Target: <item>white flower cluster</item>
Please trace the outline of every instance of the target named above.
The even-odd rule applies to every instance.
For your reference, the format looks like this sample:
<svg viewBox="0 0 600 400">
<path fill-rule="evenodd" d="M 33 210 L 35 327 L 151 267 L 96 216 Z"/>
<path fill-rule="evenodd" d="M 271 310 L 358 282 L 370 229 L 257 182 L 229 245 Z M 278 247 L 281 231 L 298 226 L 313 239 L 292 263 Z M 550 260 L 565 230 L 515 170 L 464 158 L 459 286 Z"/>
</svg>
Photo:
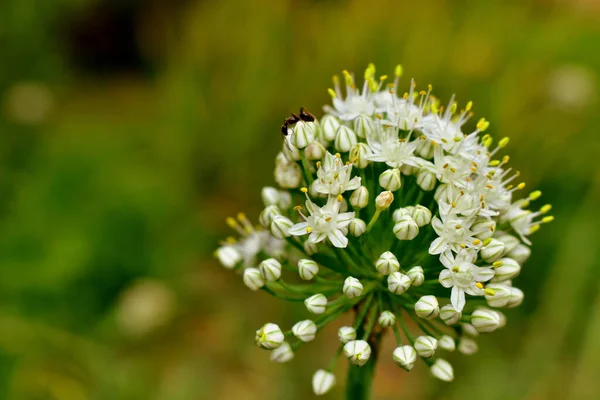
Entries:
<svg viewBox="0 0 600 400">
<path fill-rule="evenodd" d="M 468 355 L 478 350 L 474 337 L 481 332 L 491 332 L 506 324 L 506 317 L 497 309 L 519 306 L 524 294 L 511 283 L 530 254 L 529 236 L 554 217 L 544 216 L 551 208 L 549 204 L 532 213 L 530 203 L 541 196 L 539 190 L 517 200 L 513 198 L 526 184 L 514 182 L 519 175 L 508 166 L 509 156 L 501 154 L 509 141 L 506 137 L 495 143 L 490 135 L 484 133 L 490 123 L 480 118 L 472 132 L 464 129 L 471 117 L 471 101 L 461 111 L 453 97 L 444 108 L 428 89 L 419 92 L 413 80 L 403 96 L 397 92 L 402 70 L 398 65 L 393 82 L 386 85 L 386 75 L 376 78 L 373 64 L 366 69 L 362 89 L 357 87 L 354 76 L 344 70 L 345 91 L 338 77 L 334 77 L 334 88 L 328 90 L 333 100 L 322 119 L 297 118 L 295 123 L 284 126 L 284 146 L 275 161 L 275 179 L 281 190 L 266 186 L 261 193 L 265 206 L 259 217 L 260 226 L 255 227 L 242 215 L 227 221 L 242 237 L 238 240 L 230 238 L 215 253 L 224 266 L 241 270 L 244 282 L 252 291 L 261 289 L 274 296 L 294 302 L 303 302 L 312 319 L 301 320 L 287 332 L 270 322 L 256 332 L 256 345 L 270 351 L 273 362 L 291 361 L 298 346 L 313 339 L 320 329 L 352 309 L 357 313 L 354 325 L 339 328 L 340 351 L 353 365 L 362 366 L 368 362 L 382 330 L 391 329 L 398 344 L 391 357 L 408 372 L 419 358 L 425 361 L 434 376 L 445 381 L 453 380 L 453 367 L 437 353 L 457 350 Z M 313 390 L 318 395 L 328 392 L 337 382 L 332 372 L 337 355 L 327 369 L 318 370 L 313 377 Z M 416 334 L 405 321 L 411 319 L 420 330 Z"/>
</svg>

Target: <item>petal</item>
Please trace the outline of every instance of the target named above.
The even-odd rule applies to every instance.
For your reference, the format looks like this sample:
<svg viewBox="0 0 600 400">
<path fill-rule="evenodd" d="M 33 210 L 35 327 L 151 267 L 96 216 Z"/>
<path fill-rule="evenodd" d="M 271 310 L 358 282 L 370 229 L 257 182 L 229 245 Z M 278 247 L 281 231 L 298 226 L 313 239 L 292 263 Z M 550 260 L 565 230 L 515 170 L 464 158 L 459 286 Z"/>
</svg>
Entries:
<svg viewBox="0 0 600 400">
<path fill-rule="evenodd" d="M 439 237 L 438 236 L 431 244 L 429 248 L 429 254 L 436 255 L 434 254 L 439 254 L 445 250 L 447 246 L 443 239 Z"/>
<path fill-rule="evenodd" d="M 451 251 L 444 251 L 440 256 L 440 261 L 446 268 L 451 269 L 456 263 L 455 264 L 455 259 Z"/>
<path fill-rule="evenodd" d="M 312 231 L 308 239 L 310 243 L 318 243 L 324 240 L 327 236 L 324 232 L 316 232 Z"/>
<path fill-rule="evenodd" d="M 434 229 L 438 235 L 442 234 L 443 232 L 444 225 L 440 219 L 436 216 L 437 217 L 434 217 L 431 223 Z"/>
<path fill-rule="evenodd" d="M 361 185 L 361 178 L 359 177 L 353 177 L 348 183 L 346 187 L 346 190 L 353 190 L 358 189 Z"/>
<path fill-rule="evenodd" d="M 294 225 L 289 229 L 289 234 L 296 236 L 299 236 L 307 234 L 307 229 L 310 225 L 306 222 L 302 222 Z"/>
<path fill-rule="evenodd" d="M 440 284 L 446 288 L 449 288 L 453 286 L 452 278 L 451 276 L 451 272 L 447 269 L 445 269 L 440 272 L 439 278 Z"/>
<path fill-rule="evenodd" d="M 485 282 L 493 278 L 495 274 L 494 270 L 492 268 L 486 267 L 477 267 L 472 269 L 473 278 L 477 281 L 481 282 Z"/>
<path fill-rule="evenodd" d="M 454 308 L 457 312 L 461 312 L 463 309 L 466 302 L 465 299 L 465 295 L 464 291 L 460 288 L 459 288 L 455 286 L 452 288 L 451 295 L 451 302 Z"/>
<path fill-rule="evenodd" d="M 327 236 L 334 246 L 339 248 L 343 248 L 347 247 L 348 241 L 348 240 L 342 233 L 339 229 L 336 229 L 328 234 Z"/>
<path fill-rule="evenodd" d="M 350 223 L 353 219 L 356 213 L 352 212 L 346 212 L 348 213 L 344 213 L 338 214 L 338 215 L 336 219 L 336 225 L 337 229 L 341 229 L 345 227 L 350 224 Z"/>
</svg>

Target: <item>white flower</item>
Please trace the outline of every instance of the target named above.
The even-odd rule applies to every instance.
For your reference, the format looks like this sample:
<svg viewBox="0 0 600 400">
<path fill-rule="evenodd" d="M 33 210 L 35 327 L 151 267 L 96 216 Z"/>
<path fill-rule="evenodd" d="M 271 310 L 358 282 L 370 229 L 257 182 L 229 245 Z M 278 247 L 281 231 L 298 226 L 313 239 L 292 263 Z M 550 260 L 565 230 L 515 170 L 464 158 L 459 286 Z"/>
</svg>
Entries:
<svg viewBox="0 0 600 400">
<path fill-rule="evenodd" d="M 347 277 L 344 282 L 343 289 L 343 293 L 349 298 L 353 298 L 358 297 L 362 294 L 363 286 L 359 280 L 353 277 Z"/>
<path fill-rule="evenodd" d="M 335 386 L 336 382 L 335 376 L 331 373 L 327 371 L 320 369 L 313 375 L 312 384 L 313 390 L 316 395 L 321 395 L 325 394 L 331 390 Z"/>
<path fill-rule="evenodd" d="M 361 178 L 357 177 L 352 178 L 352 164 L 344 164 L 339 155 L 335 156 L 328 152 L 327 152 L 320 167 L 317 171 L 317 179 L 314 183 L 314 190 L 319 193 L 332 195 L 336 196 L 343 193 L 348 190 L 354 190 L 360 188 Z"/>
<path fill-rule="evenodd" d="M 396 348 L 393 352 L 393 359 L 396 364 L 407 371 L 409 371 L 413 368 L 415 363 L 417 359 L 417 354 L 414 348 L 408 345 L 404 345 Z"/>
<path fill-rule="evenodd" d="M 292 332 L 296 337 L 304 342 L 312 341 L 315 337 L 317 330 L 317 326 L 313 321 L 309 320 L 303 320 L 295 324 L 292 328 Z"/>
<path fill-rule="evenodd" d="M 436 297 L 431 295 L 427 295 L 421 297 L 415 304 L 414 308 L 416 313 L 418 317 L 425 319 L 433 319 L 438 316 L 440 311 L 438 302 Z"/>
<path fill-rule="evenodd" d="M 273 258 L 268 259 L 264 260 L 259 264 L 259 269 L 262 275 L 266 281 L 275 281 L 279 279 L 281 275 L 282 266 L 277 260 Z"/>
<path fill-rule="evenodd" d="M 456 349 L 456 345 L 455 340 L 451 337 L 447 335 L 442 335 L 438 341 L 438 347 L 444 350 L 449 351 L 453 351 Z"/>
<path fill-rule="evenodd" d="M 400 240 L 411 240 L 415 238 L 419 233 L 419 229 L 418 225 L 415 221 L 411 216 L 407 215 L 400 217 L 399 221 L 393 226 L 393 231 L 396 237 Z"/>
<path fill-rule="evenodd" d="M 415 340 L 414 347 L 416 351 L 421 357 L 428 358 L 433 356 L 437 348 L 438 342 L 434 337 L 425 335 L 426 336 L 420 336 Z"/>
<path fill-rule="evenodd" d="M 290 228 L 289 233 L 295 236 L 299 236 L 310 233 L 308 240 L 313 243 L 317 243 L 322 241 L 327 237 L 335 247 L 344 248 L 348 245 L 348 240 L 342 230 L 347 227 L 354 217 L 354 212 L 339 213 L 340 206 L 341 202 L 334 197 L 329 197 L 326 205 L 320 208 L 307 199 L 307 208 L 310 212 L 310 216 L 304 217 L 306 221 L 294 225 Z"/>
<path fill-rule="evenodd" d="M 369 345 L 366 341 L 362 340 L 354 340 L 345 344 L 343 348 L 344 354 L 348 358 L 351 363 L 355 365 L 362 366 L 369 360 L 371 353 L 371 349 Z"/>
<path fill-rule="evenodd" d="M 433 376 L 443 381 L 447 382 L 451 382 L 454 378 L 453 369 L 450 363 L 443 359 L 438 358 L 430 368 L 430 370 Z"/>
<path fill-rule="evenodd" d="M 309 312 L 316 314 L 321 314 L 325 312 L 327 304 L 327 298 L 322 294 L 316 294 L 304 300 L 304 303 Z"/>
<path fill-rule="evenodd" d="M 424 272 L 422 267 L 420 266 L 416 266 L 407 271 L 407 275 L 411 280 L 411 285 L 416 287 L 421 285 L 424 281 Z"/>
<path fill-rule="evenodd" d="M 219 248 L 216 252 L 216 256 L 221 264 L 225 267 L 229 269 L 233 268 L 236 265 L 241 261 L 242 261 L 242 257 L 239 251 L 234 247 L 230 245 L 224 245 Z"/>
<path fill-rule="evenodd" d="M 484 295 L 483 285 L 481 283 L 489 280 L 494 276 L 494 272 L 492 268 L 478 267 L 473 263 L 477 256 L 475 252 L 469 251 L 461 251 L 456 257 L 451 251 L 446 251 L 440 256 L 440 260 L 446 269 L 442 270 L 439 278 L 441 285 L 447 288 L 452 288 L 451 293 L 451 302 L 456 311 L 462 311 L 465 304 L 465 293 L 475 296 L 479 296 Z"/>
<path fill-rule="evenodd" d="M 256 331 L 255 341 L 258 346 L 265 349 L 270 350 L 276 349 L 281 346 L 284 341 L 284 336 L 281 330 L 278 325 L 271 323 L 267 323 L 260 329 Z"/>
<path fill-rule="evenodd" d="M 388 290 L 394 294 L 399 295 L 405 292 L 411 286 L 411 281 L 409 277 L 399 272 L 392 272 L 388 277 Z"/>
<path fill-rule="evenodd" d="M 400 263 L 392 252 L 388 251 L 382 253 L 375 265 L 378 272 L 384 275 L 388 275 L 395 272 L 398 272 L 400 268 Z"/>
<path fill-rule="evenodd" d="M 361 186 L 353 192 L 350 198 L 350 204 L 354 207 L 360 209 L 365 208 L 368 204 L 369 198 L 369 194 L 368 190 L 365 186 Z"/>
<path fill-rule="evenodd" d="M 397 130 L 391 129 L 386 129 L 382 134 L 380 138 L 376 138 L 377 140 L 371 136 L 368 141 L 372 154 L 368 159 L 375 162 L 383 162 L 393 168 L 398 168 L 405 165 L 409 166 L 418 167 L 419 159 L 413 155 L 418 143 L 417 141 L 408 141 L 404 139 L 398 139 Z"/>
<path fill-rule="evenodd" d="M 271 361 L 279 363 L 284 363 L 289 361 L 293 359 L 294 353 L 289 343 L 283 342 L 278 348 L 271 351 L 270 356 Z"/>
<path fill-rule="evenodd" d="M 448 304 L 440 308 L 440 317 L 446 325 L 453 325 L 459 322 L 462 316 L 461 312 L 455 310 L 452 304 Z"/>
<path fill-rule="evenodd" d="M 254 291 L 258 290 L 264 286 L 265 281 L 259 269 L 253 267 L 244 269 L 243 277 L 243 281 L 246 286 L 250 289 Z"/>
<path fill-rule="evenodd" d="M 394 325 L 396 321 L 396 317 L 395 316 L 392 312 L 388 311 L 383 311 L 380 315 L 378 321 L 379 325 L 383 327 L 389 327 Z"/>
<path fill-rule="evenodd" d="M 495 311 L 488 309 L 476 309 L 472 314 L 471 319 L 471 323 L 475 328 L 479 332 L 491 332 L 497 329 L 500 325 L 500 321 L 499 314 Z"/>
<path fill-rule="evenodd" d="M 348 326 L 344 326 L 339 328 L 338 333 L 338 339 L 344 344 L 348 342 L 356 339 L 356 330 L 352 327 Z"/>
<path fill-rule="evenodd" d="M 401 178 L 400 171 L 397 167 L 393 169 L 389 169 L 383 172 L 379 177 L 379 185 L 385 189 L 393 192 L 397 190 L 401 187 Z"/>
<path fill-rule="evenodd" d="M 449 214 L 447 215 L 442 215 L 442 220 L 437 217 L 433 217 L 432 221 L 432 225 L 436 233 L 439 237 L 432 242 L 429 248 L 429 253 L 433 255 L 442 253 L 448 249 L 450 249 L 456 253 L 460 251 L 462 245 L 469 247 L 474 247 L 473 240 L 473 235 L 469 228 L 470 228 L 470 224 L 468 220 L 457 217 L 455 214 Z"/>
<path fill-rule="evenodd" d="M 477 343 L 474 339 L 467 337 L 464 336 L 460 338 L 458 346 L 458 351 L 466 355 L 471 355 L 477 352 L 478 351 L 478 347 Z"/>
</svg>

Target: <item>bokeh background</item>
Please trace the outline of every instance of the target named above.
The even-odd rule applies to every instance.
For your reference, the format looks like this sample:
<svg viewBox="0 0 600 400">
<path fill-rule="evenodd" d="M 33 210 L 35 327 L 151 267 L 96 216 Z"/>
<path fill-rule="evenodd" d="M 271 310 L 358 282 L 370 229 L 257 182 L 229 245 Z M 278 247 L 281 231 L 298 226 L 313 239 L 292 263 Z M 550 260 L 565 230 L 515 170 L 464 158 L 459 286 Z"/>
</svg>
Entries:
<svg viewBox="0 0 600 400">
<path fill-rule="evenodd" d="M 311 399 L 310 377 L 336 350 L 335 326 L 301 350 L 292 364 L 274 365 L 253 343 L 253 331 L 268 320 L 290 325 L 304 315 L 303 310 L 246 290 L 239 278 L 218 265 L 211 254 L 220 239 L 230 234 L 223 219 L 240 210 L 253 217 L 260 211 L 260 187 L 273 183 L 272 162 L 281 144 L 278 131 L 283 116 L 303 105 L 316 114 L 327 101 L 331 75 L 345 68 L 360 72 L 372 61 L 383 74 L 402 62 L 407 75 L 423 85 L 430 82 L 442 99 L 456 92 L 460 101 L 474 100 L 476 114 L 490 119 L 492 135 L 512 137 L 509 150 L 530 188 L 542 189 L 544 201 L 553 203 L 556 221 L 536 234 L 533 254 L 517 283 L 527 293 L 523 307 L 509 311 L 509 326 L 480 340 L 480 352 L 471 357 L 452 356 L 457 377 L 452 386 L 433 380 L 421 364 L 408 375 L 391 362 L 392 341 L 387 342 L 374 385 L 376 399 L 600 399 L 600 252 L 599 247 L 600 157 L 600 4 L 597 0 L 429 1 L 289 0 L 285 1 L 191 0 L 2 0 L 0 12 L 0 399 L 161 399 Z M 339 362 L 339 386 L 327 398 L 342 398 L 345 363 Z"/>
</svg>

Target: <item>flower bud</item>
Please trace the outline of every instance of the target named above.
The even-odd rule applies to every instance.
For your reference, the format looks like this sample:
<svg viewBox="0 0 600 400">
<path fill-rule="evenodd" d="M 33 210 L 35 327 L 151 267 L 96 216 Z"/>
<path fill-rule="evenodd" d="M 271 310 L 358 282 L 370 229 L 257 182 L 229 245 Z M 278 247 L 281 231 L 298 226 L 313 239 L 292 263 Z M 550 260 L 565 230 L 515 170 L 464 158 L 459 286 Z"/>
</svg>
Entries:
<svg viewBox="0 0 600 400">
<path fill-rule="evenodd" d="M 348 326 L 344 326 L 339 328 L 338 333 L 338 339 L 344 344 L 348 342 L 356 339 L 356 330 L 352 327 Z"/>
<path fill-rule="evenodd" d="M 486 293 L 485 296 L 486 300 L 489 306 L 497 308 L 502 308 L 507 306 L 510 300 L 511 287 L 507 285 L 499 283 L 492 283 L 485 286 L 489 293 L 490 290 L 494 294 Z"/>
<path fill-rule="evenodd" d="M 434 173 L 424 169 L 421 169 L 417 174 L 417 184 L 422 190 L 426 191 L 430 191 L 434 189 L 436 185 L 437 181 L 436 176 Z"/>
<path fill-rule="evenodd" d="M 477 352 L 478 351 L 478 347 L 477 343 L 474 339 L 467 337 L 464 336 L 460 338 L 458 346 L 458 351 L 466 355 L 471 355 Z"/>
<path fill-rule="evenodd" d="M 304 303 L 309 312 L 316 314 L 323 314 L 326 310 L 327 302 L 327 298 L 322 294 L 316 294 L 306 299 L 305 299 Z"/>
<path fill-rule="evenodd" d="M 411 165 L 404 164 L 399 167 L 401 173 L 406 176 L 412 175 L 414 172 L 418 170 L 418 168 L 416 167 L 411 166 Z"/>
<path fill-rule="evenodd" d="M 388 275 L 394 272 L 399 271 L 400 267 L 399 261 L 397 259 L 394 254 L 389 251 L 385 251 L 387 252 L 382 253 L 375 265 L 378 272 L 384 275 Z"/>
<path fill-rule="evenodd" d="M 269 205 L 260 213 L 259 217 L 259 221 L 262 226 L 266 228 L 269 228 L 274 217 L 278 215 L 281 215 L 281 212 L 277 205 Z"/>
<path fill-rule="evenodd" d="M 318 245 L 317 243 L 313 243 L 308 240 L 306 240 L 303 245 L 304 250 L 306 254 L 310 256 L 311 255 L 316 254 L 318 251 Z"/>
<path fill-rule="evenodd" d="M 531 252 L 530 248 L 525 245 L 521 244 L 519 244 L 513 249 L 508 254 L 508 256 L 516 261 L 521 264 L 525 263 L 530 256 Z"/>
<path fill-rule="evenodd" d="M 335 386 L 336 382 L 335 376 L 331 373 L 322 369 L 320 369 L 313 375 L 312 384 L 315 395 L 321 395 L 325 394 L 331 390 Z"/>
<path fill-rule="evenodd" d="M 420 336 L 415 340 L 414 347 L 419 356 L 426 358 L 432 357 L 437 349 L 438 341 L 434 337 L 425 335 L 424 336 Z"/>
<path fill-rule="evenodd" d="M 419 228 L 417 224 L 413 218 L 409 216 L 404 216 L 393 226 L 393 231 L 396 237 L 400 240 L 412 240 L 417 236 L 419 232 Z"/>
<path fill-rule="evenodd" d="M 306 147 L 310 144 L 315 141 L 316 126 L 314 122 L 310 122 L 298 121 L 292 129 L 292 133 L 290 139 L 291 144 L 297 148 L 302 149 Z"/>
<path fill-rule="evenodd" d="M 400 172 L 398 168 L 390 169 L 383 172 L 379 177 L 379 182 L 380 186 L 387 190 L 392 191 L 392 192 L 398 190 L 401 186 L 401 177 Z"/>
<path fill-rule="evenodd" d="M 485 218 L 477 219 L 473 224 L 470 229 L 474 233 L 476 237 L 482 241 L 492 237 L 494 232 L 496 228 L 496 222 L 493 220 Z"/>
<path fill-rule="evenodd" d="M 349 152 L 350 150 L 357 142 L 356 134 L 349 128 L 343 125 L 342 124 L 337 131 L 334 144 L 335 149 L 340 152 Z"/>
<path fill-rule="evenodd" d="M 358 297 L 362 294 L 363 286 L 359 280 L 353 277 L 347 277 L 344 282 L 343 289 L 343 293 L 349 298 L 353 298 Z"/>
<path fill-rule="evenodd" d="M 451 337 L 447 335 L 444 335 L 439 338 L 438 343 L 438 347 L 443 350 L 449 351 L 453 351 L 456 349 L 456 345 L 455 340 Z"/>
<path fill-rule="evenodd" d="M 497 239 L 493 238 L 488 240 L 489 242 L 481 248 L 480 255 L 485 261 L 489 262 L 493 262 L 500 258 L 504 252 L 504 243 Z"/>
<path fill-rule="evenodd" d="M 500 319 L 500 322 L 499 329 L 504 327 L 505 325 L 506 327 L 507 319 L 507 318 L 505 314 L 497 310 L 495 310 L 498 315 Z"/>
<path fill-rule="evenodd" d="M 279 200 L 278 204 L 279 208 L 283 210 L 287 210 L 290 208 L 292 200 L 291 195 L 288 191 L 279 191 Z"/>
<path fill-rule="evenodd" d="M 421 205 L 416 205 L 412 213 L 412 217 L 419 227 L 422 227 L 429 224 L 431 222 L 432 214 L 430 210 L 425 207 Z"/>
<path fill-rule="evenodd" d="M 408 276 L 411 280 L 411 285 L 416 287 L 421 285 L 424 281 L 424 272 L 422 267 L 420 266 L 416 266 L 407 271 Z"/>
<path fill-rule="evenodd" d="M 305 150 L 305 155 L 308 160 L 312 160 L 313 161 L 317 160 L 321 160 L 324 156 L 326 152 L 326 148 L 320 143 L 316 141 L 314 141 L 307 146 Z"/>
<path fill-rule="evenodd" d="M 362 114 L 354 119 L 354 129 L 358 137 L 363 138 L 363 139 L 371 136 L 375 131 L 376 127 L 374 122 L 372 118 L 364 114 Z"/>
<path fill-rule="evenodd" d="M 278 260 L 270 258 L 263 261 L 259 264 L 259 269 L 262 275 L 266 281 L 274 281 L 278 280 L 281 276 L 282 267 Z"/>
<path fill-rule="evenodd" d="M 520 243 L 519 239 L 514 236 L 510 235 L 503 235 L 496 238 L 504 244 L 504 249 L 505 253 L 508 253 L 515 249 Z"/>
<path fill-rule="evenodd" d="M 289 361 L 293 359 L 294 353 L 289 343 L 284 341 L 278 348 L 271 351 L 270 356 L 270 360 L 274 362 L 280 363 L 284 363 Z"/>
<path fill-rule="evenodd" d="M 451 382 L 454 378 L 453 369 L 450 363 L 443 359 L 439 358 L 434 363 L 430 368 L 430 370 L 433 376 L 443 381 L 447 382 Z"/>
<path fill-rule="evenodd" d="M 425 159 L 429 159 L 433 158 L 434 152 L 434 148 L 433 141 L 431 140 L 419 140 L 418 143 L 416 150 L 416 153 L 420 156 Z"/>
<path fill-rule="evenodd" d="M 290 189 L 299 187 L 302 180 L 302 172 L 299 166 L 295 163 L 289 163 L 285 164 L 280 164 L 275 166 L 274 173 L 274 177 L 277 184 L 281 187 L 285 189 Z"/>
<path fill-rule="evenodd" d="M 399 272 L 392 272 L 388 277 L 388 290 L 396 295 L 400 295 L 406 291 L 410 287 L 411 281 L 409 277 Z"/>
<path fill-rule="evenodd" d="M 331 115 L 326 115 L 320 120 L 321 127 L 322 137 L 326 142 L 330 142 L 334 140 L 336 136 L 338 130 L 340 126 L 339 120 L 335 117 Z"/>
<path fill-rule="evenodd" d="M 418 317 L 425 319 L 432 319 L 438 316 L 440 311 L 438 302 L 436 297 L 432 295 L 427 295 L 421 297 L 415 304 L 414 310 Z"/>
<path fill-rule="evenodd" d="M 314 340 L 317 330 L 317 326 L 313 321 L 309 320 L 303 320 L 295 324 L 292 328 L 292 333 L 299 339 L 304 342 L 308 342 Z"/>
<path fill-rule="evenodd" d="M 521 266 L 514 260 L 510 258 L 503 258 L 493 264 L 500 265 L 494 268 L 495 273 L 492 282 L 499 282 L 509 280 L 519 275 L 521 270 Z"/>
<path fill-rule="evenodd" d="M 362 235 L 366 232 L 366 224 L 363 220 L 356 218 L 354 218 L 350 223 L 348 227 L 349 233 L 353 236 L 358 237 Z"/>
<path fill-rule="evenodd" d="M 289 230 L 293 225 L 292 221 L 288 218 L 281 215 L 278 215 L 273 217 L 270 228 L 271 228 L 271 232 L 273 236 L 279 239 L 282 239 L 286 237 L 290 236 Z"/>
<path fill-rule="evenodd" d="M 281 330 L 278 325 L 271 323 L 267 323 L 260 329 L 256 331 L 255 341 L 256 345 L 264 349 L 271 350 L 275 349 L 281 346 L 284 341 L 284 336 Z"/>
<path fill-rule="evenodd" d="M 350 151 L 349 159 L 352 163 L 354 167 L 361 169 L 365 168 L 369 165 L 370 161 L 368 158 L 371 154 L 370 148 L 364 143 L 358 143 L 353 145 Z"/>
<path fill-rule="evenodd" d="M 390 207 L 394 199 L 393 193 L 389 191 L 382 191 L 376 198 L 376 205 L 377 209 L 384 210 Z"/>
<path fill-rule="evenodd" d="M 391 312 L 386 310 L 381 313 L 378 320 L 379 325 L 383 327 L 389 327 L 394 325 L 396 321 L 396 316 Z"/>
<path fill-rule="evenodd" d="M 393 359 L 396 364 L 407 371 L 409 371 L 413 368 L 415 363 L 417 359 L 417 354 L 414 348 L 408 345 L 404 345 L 396 348 L 393 352 Z"/>
<path fill-rule="evenodd" d="M 315 261 L 308 259 L 300 259 L 298 262 L 298 269 L 301 279 L 306 280 L 311 280 L 319 271 L 318 265 Z"/>
<path fill-rule="evenodd" d="M 366 341 L 362 340 L 354 340 L 345 344 L 343 350 L 345 355 L 353 365 L 362 366 L 369 360 L 371 353 L 371 349 L 369 345 Z"/>
<path fill-rule="evenodd" d="M 368 204 L 369 198 L 369 194 L 368 190 L 365 186 L 361 186 L 353 192 L 350 198 L 350 204 L 355 208 L 360 209 L 365 208 Z"/>
<path fill-rule="evenodd" d="M 231 269 L 241 261 L 242 261 L 242 257 L 239 251 L 234 247 L 230 245 L 225 245 L 218 248 L 215 254 L 221 264 L 226 268 Z"/>
<path fill-rule="evenodd" d="M 459 322 L 462 316 L 461 312 L 457 312 L 451 304 L 448 304 L 440 308 L 440 318 L 444 321 L 446 325 L 453 325 Z"/>
<path fill-rule="evenodd" d="M 519 289 L 515 287 L 511 287 L 510 296 L 507 306 L 509 308 L 513 308 L 518 306 L 522 303 L 524 296 L 523 292 Z"/>
<path fill-rule="evenodd" d="M 498 314 L 494 311 L 490 309 L 476 309 L 472 314 L 471 319 L 471 323 L 475 328 L 479 332 L 492 332 L 498 328 L 500 324 L 500 319 Z"/>
<path fill-rule="evenodd" d="M 465 323 L 463 323 L 459 326 L 461 326 L 463 333 L 471 336 L 475 337 L 479 335 L 479 331 L 471 324 Z"/>
<path fill-rule="evenodd" d="M 392 218 L 395 223 L 399 222 L 402 217 L 405 216 L 412 216 L 413 210 L 414 212 L 414 207 L 410 206 L 402 208 L 400 208 L 396 209 L 392 214 Z"/>
<path fill-rule="evenodd" d="M 255 268 L 245 268 L 243 275 L 243 281 L 246 286 L 251 290 L 256 291 L 263 287 L 265 283 L 264 279 L 259 269 Z"/>
<path fill-rule="evenodd" d="M 261 196 L 263 203 L 267 206 L 273 205 L 277 205 L 279 201 L 280 192 L 276 188 L 270 187 L 263 187 L 261 192 Z"/>
</svg>

